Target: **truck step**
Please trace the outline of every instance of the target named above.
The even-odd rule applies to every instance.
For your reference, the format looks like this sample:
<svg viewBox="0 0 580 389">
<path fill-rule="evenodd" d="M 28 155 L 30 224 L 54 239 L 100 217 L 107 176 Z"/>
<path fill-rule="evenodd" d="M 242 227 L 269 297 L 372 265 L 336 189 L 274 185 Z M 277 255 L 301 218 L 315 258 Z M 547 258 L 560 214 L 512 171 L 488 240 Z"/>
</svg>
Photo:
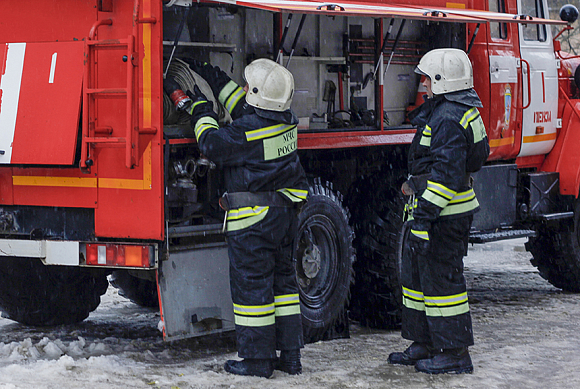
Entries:
<svg viewBox="0 0 580 389">
<path fill-rule="evenodd" d="M 512 239 L 527 237 L 532 237 L 536 236 L 535 231 L 526 229 L 519 230 L 503 230 L 491 232 L 481 232 L 471 233 L 469 239 L 469 243 L 484 243 Z"/>
</svg>

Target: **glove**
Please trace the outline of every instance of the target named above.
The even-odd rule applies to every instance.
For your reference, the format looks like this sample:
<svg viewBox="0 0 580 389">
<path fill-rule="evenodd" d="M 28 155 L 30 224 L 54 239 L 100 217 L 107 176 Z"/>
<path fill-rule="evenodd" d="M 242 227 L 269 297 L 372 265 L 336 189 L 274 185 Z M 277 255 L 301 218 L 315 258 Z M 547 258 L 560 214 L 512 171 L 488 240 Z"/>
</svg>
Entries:
<svg viewBox="0 0 580 389">
<path fill-rule="evenodd" d="M 192 104 L 188 112 L 191 116 L 191 122 L 194 129 L 197 121 L 203 117 L 211 117 L 215 120 L 217 126 L 217 114 L 213 110 L 213 102 L 207 100 L 206 96 L 203 94 L 197 85 L 195 85 L 193 94 L 189 89 L 187 92 L 187 94 L 192 101 Z"/>
<path fill-rule="evenodd" d="M 429 222 L 418 220 L 420 219 L 414 219 L 409 222 L 409 226 L 410 230 L 408 237 L 408 244 L 410 248 L 414 253 L 414 254 L 427 255 L 430 248 L 429 231 L 431 226 Z"/>
<path fill-rule="evenodd" d="M 231 81 L 231 78 L 223 71 L 217 66 L 213 66 L 206 62 L 204 63 L 194 60 L 187 60 L 190 67 L 194 72 L 198 74 L 207 81 L 211 88 L 214 95 L 217 99 L 221 90 Z"/>
</svg>

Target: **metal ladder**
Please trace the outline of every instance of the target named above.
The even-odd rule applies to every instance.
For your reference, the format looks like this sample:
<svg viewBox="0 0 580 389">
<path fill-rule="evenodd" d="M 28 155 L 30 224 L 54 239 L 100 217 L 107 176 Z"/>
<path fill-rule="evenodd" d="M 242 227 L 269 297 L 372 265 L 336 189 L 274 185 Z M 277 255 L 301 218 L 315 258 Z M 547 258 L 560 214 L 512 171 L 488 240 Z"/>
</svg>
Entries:
<svg viewBox="0 0 580 389">
<path fill-rule="evenodd" d="M 138 57 L 135 51 L 135 40 L 138 35 L 140 23 L 156 23 L 156 18 L 139 18 L 140 0 L 135 0 L 133 19 L 133 32 L 126 39 L 112 40 L 95 40 L 99 27 L 113 24 L 112 19 L 103 19 L 94 23 L 85 42 L 85 64 L 83 90 L 81 157 L 80 166 L 82 170 L 88 171 L 93 163 L 91 151 L 97 144 L 106 147 L 125 147 L 125 164 L 130 170 L 139 164 L 139 133 L 152 133 L 153 129 L 140 129 L 138 121 L 135 117 L 134 93 L 135 89 L 135 69 L 138 65 L 136 61 Z M 123 58 L 127 68 L 127 79 L 126 86 L 121 88 L 96 88 L 96 53 L 98 49 L 123 49 L 127 50 Z M 112 98 L 124 98 L 126 102 L 126 129 L 124 137 L 99 136 L 111 134 L 113 129 L 109 127 L 96 128 L 96 100 L 100 98 Z"/>
</svg>

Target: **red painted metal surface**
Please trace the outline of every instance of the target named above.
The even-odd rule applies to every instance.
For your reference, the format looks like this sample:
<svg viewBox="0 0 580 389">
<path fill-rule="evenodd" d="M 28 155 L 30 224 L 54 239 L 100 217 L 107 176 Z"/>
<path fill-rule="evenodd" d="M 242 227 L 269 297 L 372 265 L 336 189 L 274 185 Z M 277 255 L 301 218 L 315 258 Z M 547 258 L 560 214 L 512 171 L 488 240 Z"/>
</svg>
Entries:
<svg viewBox="0 0 580 389">
<path fill-rule="evenodd" d="M 563 109 L 562 116 L 562 126 L 552 152 L 546 156 L 545 160 L 541 167 L 541 171 L 552 172 L 558 172 L 560 176 L 560 181 L 559 185 L 561 194 L 578 196 L 580 184 L 580 153 L 577 152 L 580 148 L 580 137 L 578 137 L 578 131 L 580 128 L 580 100 L 569 100 L 561 87 L 560 95 L 566 102 Z"/>
<path fill-rule="evenodd" d="M 16 124 L 13 143 L 11 163 L 16 164 L 72 165 L 75 155 L 80 108 L 83 67 L 83 42 L 55 42 L 51 43 L 31 43 L 26 45 Z"/>
<path fill-rule="evenodd" d="M 372 146 L 403 144 L 410 144 L 416 130 L 408 130 L 373 131 L 326 133 L 299 134 L 298 145 L 298 149 L 331 149 Z"/>
<path fill-rule="evenodd" d="M 164 236 L 163 214 L 162 101 L 162 33 L 161 28 L 162 2 L 157 0 L 134 0 L 116 1 L 99 13 L 96 0 L 62 0 L 57 3 L 25 0 L 17 3 L 1 1 L 0 9 L 4 22 L 0 27 L 0 39 L 8 43 L 26 42 L 27 48 L 23 74 L 21 103 L 17 112 L 27 114 L 23 121 L 18 118 L 14 141 L 14 155 L 21 167 L 0 166 L 0 200 L 2 204 L 95 208 L 95 235 L 102 237 L 162 240 Z M 43 167 L 24 167 L 24 163 L 72 165 L 76 150 L 85 55 L 85 43 L 90 35 L 100 41 L 128 41 L 121 51 L 106 46 L 103 50 L 95 50 L 90 76 L 94 92 L 103 95 L 91 110 L 91 129 L 82 135 L 90 138 L 84 151 L 93 158 L 93 165 L 83 173 L 78 166 L 53 168 Z M 45 65 L 47 56 L 51 59 L 54 52 L 58 52 L 53 83 L 48 83 L 51 62 Z M 126 88 L 132 85 L 121 101 L 117 94 L 100 92 Z M 58 150 L 57 155 L 46 156 L 43 149 Z M 61 70 L 67 73 L 67 84 L 61 84 Z M 130 151 L 132 169 L 128 168 L 126 149 Z M 29 80 L 26 72 L 29 68 L 36 73 Z M 49 125 L 58 121 L 56 135 Z M 129 144 L 118 142 L 122 138 L 130 138 Z M 20 148 L 23 141 L 27 148 Z"/>
</svg>

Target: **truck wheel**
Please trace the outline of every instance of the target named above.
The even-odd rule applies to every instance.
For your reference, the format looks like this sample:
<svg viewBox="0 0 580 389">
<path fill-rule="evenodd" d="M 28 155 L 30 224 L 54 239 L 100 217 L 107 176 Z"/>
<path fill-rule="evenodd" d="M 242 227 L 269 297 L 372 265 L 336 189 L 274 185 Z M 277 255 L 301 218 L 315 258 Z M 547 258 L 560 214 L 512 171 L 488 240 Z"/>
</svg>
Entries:
<svg viewBox="0 0 580 389">
<path fill-rule="evenodd" d="M 321 184 L 318 178 L 310 188 L 308 201 L 299 215 L 299 225 L 297 237 L 295 265 L 300 295 L 303 327 L 305 342 L 310 342 L 337 337 L 334 333 L 336 325 L 349 328 L 344 322 L 345 310 L 348 305 L 353 274 L 352 266 L 355 259 L 355 253 L 352 245 L 354 234 L 349 224 L 349 212 L 342 204 L 341 198 L 328 187 Z"/>
<path fill-rule="evenodd" d="M 132 275 L 128 270 L 118 270 L 113 272 L 110 278 L 111 285 L 118 289 L 118 294 L 130 300 L 139 306 L 148 307 L 158 307 L 159 305 L 157 287 L 156 281 L 139 277 Z"/>
<path fill-rule="evenodd" d="M 357 261 L 354 266 L 355 274 L 355 283 L 352 289 L 352 296 L 350 310 L 351 317 L 366 326 L 377 328 L 394 328 L 400 325 L 401 315 L 401 298 L 399 252 L 403 222 L 403 211 L 405 201 L 399 189 L 398 177 L 395 173 L 383 173 L 366 179 L 354 187 L 356 193 L 351 197 L 355 228 L 356 238 L 354 243 L 357 254 Z"/>
<path fill-rule="evenodd" d="M 108 285 L 106 275 L 102 270 L 97 271 L 78 267 L 45 265 L 37 258 L 27 258 L 4 257 L 0 259 L 0 307 L 5 317 L 23 324 L 37 326 L 48 326 L 77 323 L 88 317 L 90 312 L 96 309 L 100 302 L 100 296 L 106 292 Z"/>
<path fill-rule="evenodd" d="M 538 268 L 540 275 L 554 286 L 569 292 L 580 292 L 580 201 L 577 201 L 575 206 L 574 217 L 573 221 L 561 222 L 557 228 L 552 228 L 542 225 L 537 230 L 538 237 L 531 237 L 526 244 L 526 249 L 532 253 L 533 257 L 531 263 Z"/>
</svg>

